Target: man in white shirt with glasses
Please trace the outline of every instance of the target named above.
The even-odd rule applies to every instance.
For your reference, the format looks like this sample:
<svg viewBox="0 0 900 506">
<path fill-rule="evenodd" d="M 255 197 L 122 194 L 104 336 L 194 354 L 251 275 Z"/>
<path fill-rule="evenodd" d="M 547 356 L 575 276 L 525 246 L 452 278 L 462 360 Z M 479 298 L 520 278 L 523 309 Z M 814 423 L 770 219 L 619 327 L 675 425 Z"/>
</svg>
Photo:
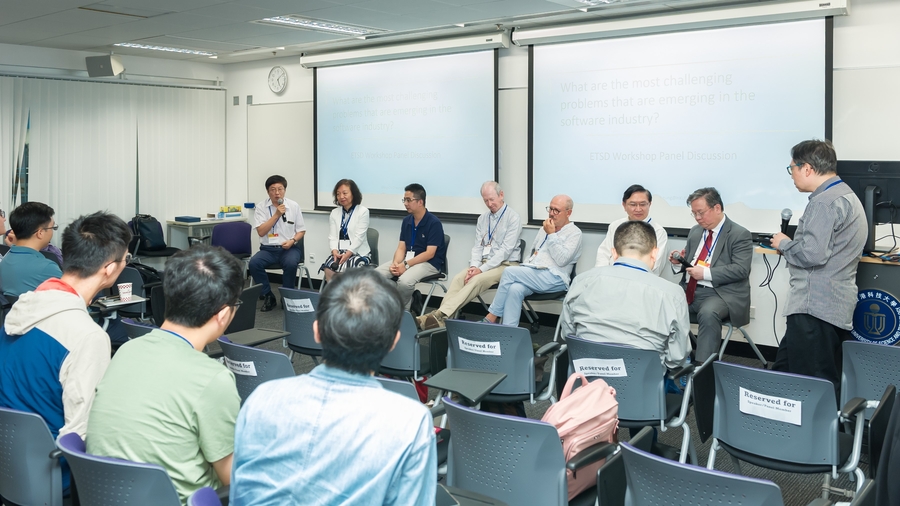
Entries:
<svg viewBox="0 0 900 506">
<path fill-rule="evenodd" d="M 627 216 L 611 223 L 608 228 L 606 236 L 598 249 L 595 267 L 607 266 L 613 264 L 612 252 L 615 233 L 619 226 L 628 221 L 643 221 L 653 226 L 659 251 L 667 251 L 667 231 L 657 222 L 653 221 L 649 214 L 652 201 L 652 193 L 638 183 L 627 188 L 623 195 L 622 204 Z M 659 255 L 651 269 L 654 274 L 660 275 L 665 264 L 664 255 Z"/>
</svg>

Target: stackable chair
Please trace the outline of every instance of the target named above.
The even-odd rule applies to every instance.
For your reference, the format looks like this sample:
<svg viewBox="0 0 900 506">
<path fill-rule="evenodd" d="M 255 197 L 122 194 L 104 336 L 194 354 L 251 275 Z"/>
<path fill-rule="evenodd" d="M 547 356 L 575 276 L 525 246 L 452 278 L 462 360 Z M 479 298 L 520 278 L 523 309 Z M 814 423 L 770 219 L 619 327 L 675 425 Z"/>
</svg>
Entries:
<svg viewBox="0 0 900 506">
<path fill-rule="evenodd" d="M 827 473 L 823 486 L 823 499 L 833 490 L 830 481 L 839 474 L 853 474 L 857 489 L 862 486 L 865 476 L 858 467 L 863 433 L 865 399 L 853 398 L 838 412 L 833 383 L 824 379 L 753 368 L 722 362 L 713 362 L 716 387 L 714 411 L 713 439 L 707 464 L 707 469 L 713 469 L 717 452 L 722 449 L 728 453 L 739 474 L 741 460 L 757 466 L 784 472 L 807 474 Z M 838 431 L 842 421 L 852 421 L 855 426 L 853 435 Z"/>
<path fill-rule="evenodd" d="M 681 427 L 683 434 L 679 459 L 683 464 L 689 454 L 694 464 L 698 462 L 687 419 L 689 410 L 693 379 L 691 373 L 694 367 L 690 365 L 674 373 L 677 378 L 687 373 L 688 379 L 684 394 L 666 394 L 665 382 L 666 368 L 661 362 L 659 354 L 656 350 L 643 350 L 620 345 L 594 342 L 571 335 L 566 341 L 569 359 L 569 373 L 580 371 L 590 379 L 601 377 L 616 390 L 616 398 L 619 403 L 619 426 L 630 430 L 653 426 L 664 432 L 668 427 Z M 601 373 L 588 365 L 595 359 L 610 361 L 621 361 L 624 371 L 613 373 Z"/>
<path fill-rule="evenodd" d="M 233 343 L 223 336 L 219 338 L 218 342 L 222 349 L 225 359 L 225 365 L 234 373 L 236 385 L 242 405 L 257 386 L 264 382 L 277 379 L 293 377 L 294 373 L 293 366 L 287 356 L 282 353 L 245 346 Z"/>
<path fill-rule="evenodd" d="M 436 274 L 428 276 L 419 281 L 422 283 L 427 283 L 431 285 L 428 293 L 423 303 L 420 316 L 424 316 L 427 311 L 428 304 L 436 287 L 440 287 L 445 295 L 447 292 L 447 288 L 443 283 L 449 279 L 448 270 L 447 251 L 448 251 L 451 238 L 448 234 L 444 234 L 444 239 L 445 253 L 441 270 Z"/>
<path fill-rule="evenodd" d="M 50 431 L 42 417 L 36 414 L 3 408 L 0 408 L 0 495 L 6 500 L 21 505 L 32 505 L 63 506 L 63 492 L 62 475 L 59 457 L 55 455 L 56 445 Z"/>
<path fill-rule="evenodd" d="M 156 326 L 135 321 L 129 318 L 123 318 L 121 321 L 125 329 L 127 335 L 129 339 L 134 339 L 147 334 L 158 327 Z"/>
<path fill-rule="evenodd" d="M 623 455 L 627 486 L 625 506 L 663 505 L 674 506 L 704 504 L 724 504 L 746 506 L 784 506 L 780 488 L 774 482 L 740 476 L 675 462 L 634 447 L 628 443 L 622 443 L 620 447 Z"/>
<path fill-rule="evenodd" d="M 719 361 L 721 360 L 734 331 L 734 327 L 730 321 L 726 319 L 726 320 L 722 322 L 723 327 L 727 329 L 725 337 L 722 340 L 718 354 Z M 758 348 L 744 328 L 738 326 L 738 330 L 743 336 L 746 341 L 750 346 L 759 360 L 761 361 L 763 368 L 767 367 L 768 363 Z"/>
<path fill-rule="evenodd" d="M 121 283 L 132 283 L 132 294 L 149 299 L 152 288 L 161 284 L 157 282 L 145 284 L 143 278 L 140 273 L 136 268 L 129 266 L 125 266 L 111 289 L 116 294 L 118 294 L 117 285 Z M 121 306 L 117 308 L 117 313 L 122 316 L 138 317 L 144 319 L 147 313 L 147 302 L 143 301 Z"/>
<path fill-rule="evenodd" d="M 596 500 L 596 488 L 591 487 L 568 502 L 566 463 L 559 434 L 554 426 L 542 421 L 488 413 L 465 407 L 445 398 L 443 399 L 453 432 L 450 442 L 448 465 L 447 484 L 500 500 L 512 505 L 531 504 L 545 506 L 580 505 L 594 505 Z M 586 465 L 608 456 L 615 448 L 616 444 L 603 442 L 576 455 L 574 459 Z M 591 459 L 580 459 L 582 454 L 591 454 Z"/>
<path fill-rule="evenodd" d="M 73 477 L 77 484 L 77 493 L 81 504 L 93 506 L 178 506 L 182 504 L 169 475 L 161 466 L 93 455 L 86 453 L 84 443 L 77 433 L 69 433 L 59 438 L 57 442 L 60 451 L 65 457 L 71 469 Z"/>
<path fill-rule="evenodd" d="M 225 332 L 226 335 L 245 330 L 251 329 L 255 327 L 255 321 L 257 312 L 256 307 L 262 288 L 261 284 L 245 288 L 240 295 L 240 299 L 242 303 L 237 309 L 234 317 Z"/>
<path fill-rule="evenodd" d="M 412 382 L 376 376 L 375 378 L 379 381 L 384 389 L 398 394 L 408 398 L 416 402 L 421 402 L 415 387 Z M 443 466 L 447 462 L 450 434 L 450 429 L 442 428 L 436 435 L 437 459 L 440 474 L 442 472 L 439 466 Z M 432 408 L 432 414 L 443 414 L 444 408 Z"/>
<path fill-rule="evenodd" d="M 539 316 L 529 302 L 550 301 L 557 301 L 562 302 L 568 293 L 566 289 L 561 291 L 541 293 L 534 293 L 525 297 L 523 301 L 523 306 L 526 318 L 531 325 L 531 333 L 537 333 L 540 328 Z M 570 279 L 570 286 L 576 275 L 576 263 L 571 266 Z M 557 332 L 559 327 L 559 322 L 557 325 Z"/>
<path fill-rule="evenodd" d="M 599 506 L 624 506 L 626 493 L 626 473 L 623 455 L 621 450 L 608 458 L 598 471 L 597 482 L 597 493 Z M 650 453 L 654 443 L 654 429 L 650 427 L 644 427 L 627 442 L 633 447 Z"/>
<path fill-rule="evenodd" d="M 195 492 L 189 497 L 188 506 L 222 506 L 222 503 L 215 490 L 210 487 L 203 487 Z"/>
<path fill-rule="evenodd" d="M 540 350 L 534 352 L 530 335 L 528 329 L 485 323 L 460 320 L 446 320 L 446 326 L 448 341 L 448 356 L 447 367 L 505 373 L 508 376 L 483 399 L 494 402 L 507 402 L 528 401 L 533 404 L 537 401 L 550 399 L 552 404 L 556 402 L 555 375 L 555 351 L 547 352 L 553 365 L 550 373 L 545 372 L 541 381 L 535 381 L 535 357 L 545 354 Z M 471 346 L 466 343 L 487 343 L 488 352 L 478 351 L 479 346 Z"/>
<path fill-rule="evenodd" d="M 321 345 L 314 340 L 312 325 L 316 318 L 315 310 L 318 305 L 319 293 L 315 291 L 283 288 L 279 290 L 284 308 L 284 325 L 283 330 L 291 333 L 285 337 L 284 346 L 290 349 L 289 358 L 292 362 L 294 353 L 310 356 L 315 364 L 318 364 L 318 359 L 322 354 Z"/>
<path fill-rule="evenodd" d="M 524 256 L 526 249 L 526 242 L 524 239 L 520 239 L 519 242 L 520 253 L 519 257 L 517 261 L 521 264 L 523 262 Z M 489 312 L 489 305 L 482 299 L 482 294 L 478 294 L 476 298 L 486 312 Z M 490 287 L 489 290 L 494 290 L 499 287 L 499 283 L 496 283 Z"/>
<path fill-rule="evenodd" d="M 370 250 L 371 265 L 374 267 L 378 267 L 380 258 L 378 252 L 379 234 L 378 230 L 371 227 L 367 228 L 367 240 Z"/>
<path fill-rule="evenodd" d="M 419 332 L 416 326 L 414 318 L 410 312 L 404 311 L 402 317 L 400 330 L 401 336 L 393 349 L 383 358 L 378 373 L 386 375 L 405 378 L 411 378 L 417 381 L 427 374 L 432 374 L 430 360 L 430 338 L 434 332 Z"/>
</svg>

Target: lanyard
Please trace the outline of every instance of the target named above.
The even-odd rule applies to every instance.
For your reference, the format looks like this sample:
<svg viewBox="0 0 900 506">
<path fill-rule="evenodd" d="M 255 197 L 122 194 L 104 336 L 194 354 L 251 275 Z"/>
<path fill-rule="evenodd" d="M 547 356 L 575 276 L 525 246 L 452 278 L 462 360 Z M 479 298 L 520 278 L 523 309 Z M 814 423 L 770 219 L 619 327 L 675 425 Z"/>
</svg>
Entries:
<svg viewBox="0 0 900 506">
<path fill-rule="evenodd" d="M 534 251 L 534 255 L 536 256 L 544 244 L 547 240 L 549 236 L 549 234 L 546 234 L 544 239 L 541 243 Z"/>
<path fill-rule="evenodd" d="M 164 329 L 160 329 L 181 339 L 187 343 L 191 348 L 194 348 L 193 344 L 190 343 L 187 339 L 180 335 L 174 332 Z"/>
<path fill-rule="evenodd" d="M 717 243 L 721 235 L 721 229 L 719 234 L 717 234 L 710 248 L 705 247 L 706 241 L 704 239 L 704 249 L 706 249 L 707 255 L 705 260 L 709 263 L 711 261 L 712 251 L 714 250 Z M 706 233 L 711 235 L 714 231 L 710 230 Z"/>
<path fill-rule="evenodd" d="M 417 231 L 418 226 L 415 225 L 415 221 L 414 217 L 411 217 L 411 221 L 410 223 L 412 235 L 411 240 L 410 247 L 409 245 L 408 251 L 413 251 L 414 249 L 415 239 L 416 239 Z M 421 226 L 421 221 L 420 224 Z"/>
<path fill-rule="evenodd" d="M 497 228 L 495 227 L 493 233 L 491 230 L 491 218 L 489 215 L 488 220 L 488 244 L 492 244 L 492 237 L 494 231 L 495 233 Z M 499 227 L 499 223 L 506 211 L 509 205 L 505 205 L 503 211 L 500 215 L 497 220 L 497 224 Z"/>
<path fill-rule="evenodd" d="M 823 192 L 838 184 L 843 182 L 842 179 L 838 179 L 827 186 L 823 191 Z"/>
<path fill-rule="evenodd" d="M 347 213 L 342 209 L 341 233 L 341 237 L 349 237 L 348 232 L 349 222 L 355 209 L 355 206 L 352 206 L 349 213 Z M 346 214 L 346 219 L 344 218 L 345 214 Z"/>
<path fill-rule="evenodd" d="M 621 262 L 616 262 L 612 265 L 617 266 L 621 266 L 641 271 L 645 272 L 649 272 L 648 270 L 641 267 L 636 266 Z"/>
</svg>

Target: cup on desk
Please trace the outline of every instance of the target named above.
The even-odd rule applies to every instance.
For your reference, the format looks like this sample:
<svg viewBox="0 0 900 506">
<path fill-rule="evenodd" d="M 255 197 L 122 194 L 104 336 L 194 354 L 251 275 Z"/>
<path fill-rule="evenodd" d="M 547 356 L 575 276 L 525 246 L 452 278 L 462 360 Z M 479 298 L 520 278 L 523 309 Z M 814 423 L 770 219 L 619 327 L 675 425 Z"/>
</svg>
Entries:
<svg viewBox="0 0 900 506">
<path fill-rule="evenodd" d="M 120 300 L 124 302 L 130 301 L 132 297 L 132 283 L 119 283 L 117 286 L 119 292 Z"/>
</svg>

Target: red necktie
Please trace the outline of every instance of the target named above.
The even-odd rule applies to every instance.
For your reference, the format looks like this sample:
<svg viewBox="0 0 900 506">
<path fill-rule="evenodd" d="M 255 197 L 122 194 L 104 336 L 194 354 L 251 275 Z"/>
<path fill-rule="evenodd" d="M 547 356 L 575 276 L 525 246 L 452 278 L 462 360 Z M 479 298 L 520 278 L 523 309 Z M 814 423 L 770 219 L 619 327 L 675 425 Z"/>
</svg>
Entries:
<svg viewBox="0 0 900 506">
<path fill-rule="evenodd" d="M 713 231 L 708 231 L 705 243 L 698 256 L 697 262 L 695 266 L 706 259 L 709 253 L 711 253 Z M 697 286 L 697 280 L 691 276 L 688 282 L 686 290 L 687 303 L 692 304 L 694 300 L 694 297 Z"/>
</svg>

